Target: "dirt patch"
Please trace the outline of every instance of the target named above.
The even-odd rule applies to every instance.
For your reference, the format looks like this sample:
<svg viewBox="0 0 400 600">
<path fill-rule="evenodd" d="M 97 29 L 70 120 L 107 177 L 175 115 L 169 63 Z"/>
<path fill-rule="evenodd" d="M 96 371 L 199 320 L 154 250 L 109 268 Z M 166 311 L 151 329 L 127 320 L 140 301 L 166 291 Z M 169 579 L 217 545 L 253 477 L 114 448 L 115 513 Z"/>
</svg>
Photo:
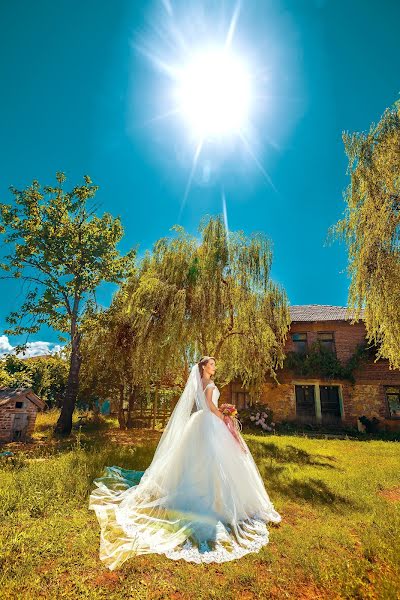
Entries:
<svg viewBox="0 0 400 600">
<path fill-rule="evenodd" d="M 93 579 L 92 583 L 94 587 L 102 587 L 115 588 L 119 584 L 121 580 L 121 576 L 114 572 L 105 572 L 107 573 L 102 573 L 98 575 L 95 579 Z"/>
<path fill-rule="evenodd" d="M 302 506 L 288 503 L 284 510 L 280 512 L 282 517 L 282 521 L 276 525 L 272 523 L 268 523 L 268 527 L 277 526 L 282 526 L 286 525 L 295 526 L 299 523 L 303 523 L 305 520 L 310 521 L 316 521 L 318 518 L 316 514 L 307 506 Z"/>
<path fill-rule="evenodd" d="M 150 429 L 138 429 L 126 430 L 112 429 L 104 432 L 102 435 L 109 440 L 120 445 L 139 446 L 144 446 L 150 443 L 156 443 L 159 441 L 162 432 Z"/>
<path fill-rule="evenodd" d="M 83 432 L 84 437 L 83 441 L 94 439 L 106 439 L 118 445 L 143 446 L 154 443 L 156 445 L 161 437 L 162 431 L 154 430 L 145 428 L 141 429 L 121 430 L 117 428 L 95 432 Z M 8 442 L 1 446 L 1 450 L 9 450 L 16 454 L 23 452 L 29 460 L 31 454 L 35 460 L 39 459 L 35 456 L 39 450 L 44 451 L 48 450 L 51 455 L 56 451 L 69 450 L 77 441 L 77 435 L 74 430 L 69 437 L 59 439 L 45 436 L 35 437 L 31 441 L 23 442 Z"/>
<path fill-rule="evenodd" d="M 396 502 L 400 501 L 400 486 L 380 491 L 379 494 L 380 495 L 384 498 L 389 501 Z"/>
</svg>

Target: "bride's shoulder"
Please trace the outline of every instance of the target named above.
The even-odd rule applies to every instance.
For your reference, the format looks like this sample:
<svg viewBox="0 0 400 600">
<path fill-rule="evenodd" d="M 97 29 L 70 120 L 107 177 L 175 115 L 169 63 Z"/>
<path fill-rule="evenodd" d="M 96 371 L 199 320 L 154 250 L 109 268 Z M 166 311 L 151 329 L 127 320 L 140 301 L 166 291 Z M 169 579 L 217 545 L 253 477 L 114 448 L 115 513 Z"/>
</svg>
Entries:
<svg viewBox="0 0 400 600">
<path fill-rule="evenodd" d="M 205 386 L 204 391 L 208 388 L 210 387 L 215 388 L 217 387 L 214 382 L 210 381 L 212 382 L 210 382 Z"/>
</svg>

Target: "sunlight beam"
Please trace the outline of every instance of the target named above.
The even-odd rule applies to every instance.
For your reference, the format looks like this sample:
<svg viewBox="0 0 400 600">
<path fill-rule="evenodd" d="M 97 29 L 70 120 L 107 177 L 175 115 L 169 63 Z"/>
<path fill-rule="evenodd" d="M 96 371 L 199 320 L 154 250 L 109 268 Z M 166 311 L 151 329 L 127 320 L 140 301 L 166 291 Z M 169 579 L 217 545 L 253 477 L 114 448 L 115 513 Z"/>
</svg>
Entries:
<svg viewBox="0 0 400 600">
<path fill-rule="evenodd" d="M 250 145 L 243 134 L 241 132 L 240 137 L 248 153 L 264 177 L 268 182 L 277 194 L 277 190 L 272 181 L 270 177 L 253 151 L 252 150 Z"/>
<path fill-rule="evenodd" d="M 197 164 L 201 151 L 203 143 L 203 140 L 200 140 L 197 146 L 193 159 L 191 171 L 189 176 L 184 195 L 180 208 L 178 220 L 180 220 L 182 212 L 188 198 L 192 182 L 196 168 Z"/>
</svg>

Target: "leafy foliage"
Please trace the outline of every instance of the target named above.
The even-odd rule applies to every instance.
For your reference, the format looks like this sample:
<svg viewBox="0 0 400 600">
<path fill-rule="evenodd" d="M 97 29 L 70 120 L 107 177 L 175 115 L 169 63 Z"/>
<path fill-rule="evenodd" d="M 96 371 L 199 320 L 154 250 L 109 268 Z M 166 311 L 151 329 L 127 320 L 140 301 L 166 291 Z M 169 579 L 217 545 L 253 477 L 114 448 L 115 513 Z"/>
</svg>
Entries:
<svg viewBox="0 0 400 600">
<path fill-rule="evenodd" d="M 317 340 L 310 345 L 309 351 L 304 353 L 296 352 L 288 352 L 285 361 L 285 367 L 299 376 L 317 376 L 334 379 L 347 379 L 354 383 L 354 372 L 363 360 L 369 357 L 370 353 L 365 344 L 359 344 L 344 365 L 332 351 L 326 348 L 321 344 L 320 340 Z"/>
<path fill-rule="evenodd" d="M 380 420 L 375 417 L 371 419 L 370 419 L 364 415 L 360 417 L 359 416 L 359 421 L 364 425 L 366 433 L 375 433 L 378 431 L 379 425 L 379 421 Z"/>
<path fill-rule="evenodd" d="M 23 359 L 11 354 L 0 362 L 0 387 L 4 386 L 11 387 L 31 387 L 35 393 L 45 401 L 48 407 L 59 405 L 64 393 L 68 374 L 68 361 L 60 355 L 54 355 L 46 357 L 34 357 Z"/>
<path fill-rule="evenodd" d="M 201 355 L 214 355 L 218 360 L 218 380 L 223 384 L 238 378 L 253 392 L 260 388 L 267 374 L 274 377 L 284 358 L 283 348 L 290 323 L 290 318 L 285 291 L 270 279 L 272 254 L 269 240 L 262 234 L 246 235 L 242 232 L 226 232 L 222 217 L 207 217 L 200 224 L 200 240 L 187 234 L 181 227 L 175 227 L 176 237 L 160 239 L 141 264 L 137 277 L 127 282 L 124 306 L 137 334 L 136 340 L 142 354 L 141 367 L 160 373 L 177 368 L 180 360 L 182 367 Z"/>
<path fill-rule="evenodd" d="M 36 180 L 22 192 L 13 187 L 9 188 L 14 196 L 14 204 L 0 204 L 0 231 L 3 235 L 3 242 L 12 250 L 3 259 L 0 267 L 9 274 L 8 278 L 22 278 L 30 284 L 22 307 L 10 314 L 7 320 L 12 327 L 4 332 L 10 335 L 19 335 L 25 333 L 36 333 L 44 323 L 60 332 L 71 333 L 71 319 L 79 322 L 84 314 L 85 300 L 95 301 L 95 290 L 102 281 L 120 282 L 134 259 L 135 251 L 131 251 L 124 257 L 120 257 L 115 245 L 122 237 L 122 226 L 119 218 L 114 219 L 108 212 L 99 218 L 95 213 L 96 207 L 89 208 L 86 203 L 92 199 L 98 189 L 86 175 L 84 185 L 76 186 L 68 193 L 62 188 L 66 179 L 64 173 L 57 173 L 57 186 L 41 186 Z M 21 323 L 28 315 L 32 318 L 28 325 Z"/>
<path fill-rule="evenodd" d="M 351 180 L 344 195 L 347 204 L 344 218 L 330 229 L 330 235 L 346 240 L 349 256 L 348 270 L 350 278 L 349 305 L 356 310 L 356 320 L 365 304 L 364 318 L 369 342 L 373 342 L 379 346 L 377 358 L 388 358 L 390 368 L 400 368 L 400 100 L 386 110 L 378 123 L 372 124 L 368 133 L 344 133 L 343 138 L 348 159 L 348 171 Z"/>
</svg>

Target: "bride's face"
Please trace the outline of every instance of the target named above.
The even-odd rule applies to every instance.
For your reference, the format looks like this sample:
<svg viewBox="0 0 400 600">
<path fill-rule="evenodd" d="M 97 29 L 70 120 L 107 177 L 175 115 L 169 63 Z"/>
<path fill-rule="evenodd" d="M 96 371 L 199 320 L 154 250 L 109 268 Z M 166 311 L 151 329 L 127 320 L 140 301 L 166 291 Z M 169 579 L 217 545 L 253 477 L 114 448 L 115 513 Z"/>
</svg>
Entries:
<svg viewBox="0 0 400 600">
<path fill-rule="evenodd" d="M 204 367 L 204 374 L 209 375 L 207 376 L 211 377 L 215 374 L 216 368 L 215 360 L 214 359 L 210 359 Z"/>
</svg>

